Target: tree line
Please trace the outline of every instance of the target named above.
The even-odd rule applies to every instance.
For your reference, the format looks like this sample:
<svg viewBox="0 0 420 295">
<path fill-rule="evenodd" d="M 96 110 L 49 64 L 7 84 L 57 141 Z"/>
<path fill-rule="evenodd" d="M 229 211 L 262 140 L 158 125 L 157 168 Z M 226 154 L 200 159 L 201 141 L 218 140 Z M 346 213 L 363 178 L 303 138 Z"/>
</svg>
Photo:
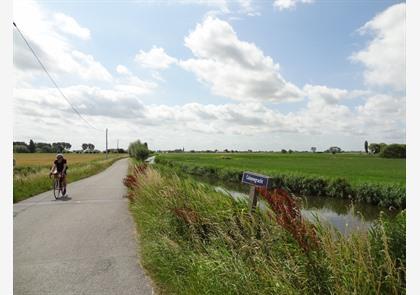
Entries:
<svg viewBox="0 0 420 295">
<path fill-rule="evenodd" d="M 64 152 L 69 151 L 72 146 L 70 143 L 64 142 L 59 142 L 49 143 L 39 142 L 35 143 L 31 138 L 28 145 L 26 142 L 21 142 L 17 141 L 13 142 L 13 152 L 18 153 L 33 153 L 37 152 L 42 153 L 60 153 Z"/>
<path fill-rule="evenodd" d="M 35 142 L 31 139 L 28 143 L 20 141 L 13 141 L 13 152 L 16 153 L 68 153 L 72 152 L 79 153 L 98 153 L 102 152 L 96 149 L 95 150 L 95 145 L 91 143 L 83 143 L 81 146 L 81 150 L 70 151 L 72 144 L 65 142 L 55 142 L 51 143 L 39 142 Z M 108 152 L 111 153 L 125 153 L 126 151 L 121 148 L 117 149 L 109 149 Z"/>
<path fill-rule="evenodd" d="M 368 141 L 365 141 L 364 145 L 365 149 L 365 152 L 371 154 L 377 154 L 382 157 L 387 158 L 406 158 L 406 144 L 399 144 L 395 143 L 391 144 L 381 143 L 370 143 L 369 145 Z"/>
</svg>

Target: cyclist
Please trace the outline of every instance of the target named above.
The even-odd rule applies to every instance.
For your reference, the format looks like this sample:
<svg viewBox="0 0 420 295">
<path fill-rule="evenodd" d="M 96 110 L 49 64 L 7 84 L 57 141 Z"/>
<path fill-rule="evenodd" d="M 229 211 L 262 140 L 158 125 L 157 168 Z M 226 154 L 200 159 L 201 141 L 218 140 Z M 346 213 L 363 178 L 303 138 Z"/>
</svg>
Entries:
<svg viewBox="0 0 420 295">
<path fill-rule="evenodd" d="M 50 172 L 50 178 L 52 174 L 58 174 L 58 176 L 62 178 L 63 194 L 65 197 L 66 193 L 66 182 L 67 164 L 67 160 L 63 157 L 64 156 L 60 153 L 56 155 L 56 160 L 55 160 Z"/>
</svg>

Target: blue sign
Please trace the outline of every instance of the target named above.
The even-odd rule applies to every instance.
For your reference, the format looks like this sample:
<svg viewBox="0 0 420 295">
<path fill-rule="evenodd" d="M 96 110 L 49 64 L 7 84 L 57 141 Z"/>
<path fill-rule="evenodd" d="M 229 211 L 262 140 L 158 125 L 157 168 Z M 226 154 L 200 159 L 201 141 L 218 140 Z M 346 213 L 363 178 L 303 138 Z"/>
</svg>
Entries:
<svg viewBox="0 0 420 295">
<path fill-rule="evenodd" d="M 268 188 L 269 187 L 270 177 L 263 175 L 255 173 L 249 172 L 244 172 L 242 178 L 242 183 L 250 184 L 251 185 Z"/>
</svg>

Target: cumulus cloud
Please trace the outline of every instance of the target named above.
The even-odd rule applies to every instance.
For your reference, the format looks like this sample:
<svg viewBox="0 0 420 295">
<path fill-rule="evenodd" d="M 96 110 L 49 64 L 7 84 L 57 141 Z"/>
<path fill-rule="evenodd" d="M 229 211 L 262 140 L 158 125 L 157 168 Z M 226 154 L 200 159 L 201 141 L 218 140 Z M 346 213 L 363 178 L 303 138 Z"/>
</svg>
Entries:
<svg viewBox="0 0 420 295">
<path fill-rule="evenodd" d="M 182 4 L 190 4 L 201 5 L 205 5 L 209 7 L 215 8 L 221 11 L 226 13 L 229 12 L 229 7 L 228 0 L 178 0 L 174 1 L 171 1 L 171 3 Z"/>
<path fill-rule="evenodd" d="M 77 85 L 61 88 L 62 92 L 68 97 L 72 104 L 82 115 L 106 117 L 123 119 L 138 118 L 142 116 L 144 108 L 144 104 L 142 98 L 147 94 L 152 92 L 156 86 L 156 84 L 142 80 L 135 76 L 131 76 L 116 80 L 113 87 L 106 88 L 97 86 Z M 39 112 L 46 116 L 49 110 L 55 110 L 63 112 L 65 117 L 73 117 L 74 113 L 70 106 L 60 95 L 56 88 L 18 88 L 14 90 L 14 99 L 17 103 L 15 106 L 15 112 L 21 112 L 25 110 L 29 107 L 35 114 Z"/>
<path fill-rule="evenodd" d="M 274 7 L 280 11 L 288 9 L 292 9 L 295 8 L 298 3 L 307 4 L 309 3 L 313 3 L 313 0 L 275 0 L 273 4 Z"/>
<path fill-rule="evenodd" d="M 362 63 L 366 68 L 364 74 L 365 84 L 372 86 L 389 86 L 397 90 L 404 90 L 406 78 L 405 71 L 406 66 L 405 53 L 405 3 L 400 3 L 390 7 L 376 16 L 358 30 L 362 35 L 367 34 L 372 34 L 373 38 L 362 51 L 354 53 L 351 57 L 352 60 Z"/>
<path fill-rule="evenodd" d="M 62 13 L 56 13 L 53 15 L 55 22 L 55 23 L 58 29 L 63 32 L 80 38 L 84 40 L 90 39 L 90 30 L 79 25 L 75 19 Z"/>
<path fill-rule="evenodd" d="M 128 68 L 122 65 L 117 65 L 116 70 L 118 74 L 125 75 L 130 75 L 131 73 L 128 69 Z"/>
<path fill-rule="evenodd" d="M 99 62 L 94 59 L 93 56 L 79 51 L 74 48 L 66 35 L 74 35 L 84 39 L 90 38 L 90 33 L 88 29 L 82 27 L 72 18 L 60 13 L 54 14 L 43 8 L 37 3 L 33 1 L 14 1 L 14 20 L 37 54 L 51 73 L 76 77 L 79 76 L 89 80 L 105 81 L 109 81 L 113 78 L 106 68 Z M 32 78 L 37 72 L 41 72 L 42 70 L 16 30 L 14 32 L 14 64 L 16 69 L 24 75 L 28 69 L 31 72 L 25 76 L 28 79 Z"/>
<path fill-rule="evenodd" d="M 140 50 L 138 54 L 136 54 L 135 58 L 135 62 L 142 67 L 157 70 L 163 70 L 167 68 L 178 60 L 168 55 L 163 48 L 159 47 L 153 46 L 154 47 L 147 52 Z"/>
<path fill-rule="evenodd" d="M 225 148 L 235 139 L 242 148 L 252 141 L 253 146 L 278 149 L 275 137 L 281 135 L 283 140 L 296 136 L 305 135 L 311 138 L 318 134 L 325 136 L 351 136 L 360 140 L 360 136 L 373 136 L 377 138 L 404 139 L 405 96 L 386 93 L 335 88 L 324 85 L 306 84 L 301 90 L 280 75 L 280 66 L 254 44 L 240 39 L 232 27 L 226 22 L 214 17 L 208 17 L 185 37 L 185 46 L 191 50 L 193 58 L 179 62 L 162 48 L 154 46 L 151 50 L 138 52 L 140 65 L 150 69 L 155 81 L 148 81 L 137 76 L 125 65 L 120 64 L 115 67 L 115 78 L 92 56 L 76 49 L 67 37 L 71 35 L 86 40 L 82 33 L 69 33 L 54 27 L 55 19 L 49 19 L 45 15 L 52 15 L 32 2 L 24 2 L 33 7 L 34 21 L 23 25 L 28 19 L 20 17 L 22 27 L 28 28 L 31 43 L 45 64 L 59 77 L 73 76 L 80 78 L 72 85 L 63 85 L 62 90 L 72 103 L 89 122 L 102 129 L 109 127 L 111 139 L 118 135 L 120 146 L 126 145 L 135 138 L 141 138 L 151 143 L 153 139 L 158 147 L 174 148 L 178 145 L 186 143 L 214 149 L 216 144 Z M 15 139 L 29 140 L 28 129 L 32 139 L 46 141 L 70 141 L 76 148 L 86 140 L 102 142 L 103 133 L 92 134 L 74 113 L 55 88 L 42 86 L 26 78 L 30 75 L 37 77 L 39 67 L 21 41 L 15 35 L 15 64 L 17 70 L 18 87 L 14 90 L 15 118 Z M 166 69 L 175 62 L 183 68 L 194 73 L 201 82 L 209 85 L 213 93 L 236 100 L 236 102 L 221 104 L 186 103 L 181 105 L 155 104 L 147 100 L 148 95 L 155 93 L 158 85 L 156 80 L 161 80 L 158 70 Z M 267 102 L 278 102 L 303 100 L 296 111 L 284 112 L 277 103 L 270 106 Z M 84 80 L 101 77 L 106 83 L 91 83 Z M 354 106 L 351 99 L 357 97 L 359 105 Z M 263 142 L 258 142 L 255 138 L 260 138 Z"/>
<path fill-rule="evenodd" d="M 251 0 L 171 0 L 170 3 L 175 4 L 203 5 L 215 10 L 211 12 L 218 14 L 222 13 L 223 14 L 230 14 L 234 12 L 241 14 L 254 15 L 258 15 L 257 9 L 253 3 L 258 1 Z"/>
<path fill-rule="evenodd" d="M 350 93 L 348 91 L 344 89 L 330 88 L 326 86 L 318 85 L 314 85 L 306 84 L 303 89 L 311 101 L 320 101 L 324 102 L 328 104 L 336 104 L 338 103 Z"/>
<path fill-rule="evenodd" d="M 286 80 L 280 75 L 279 65 L 275 63 L 271 57 L 267 56 L 254 44 L 240 40 L 230 24 L 217 18 L 209 16 L 190 33 L 185 39 L 185 46 L 191 50 L 196 58 L 180 61 L 181 67 L 196 74 L 200 82 L 210 85 L 214 94 L 242 101 L 265 101 L 280 102 L 301 100 L 303 93 L 299 88 Z"/>
</svg>

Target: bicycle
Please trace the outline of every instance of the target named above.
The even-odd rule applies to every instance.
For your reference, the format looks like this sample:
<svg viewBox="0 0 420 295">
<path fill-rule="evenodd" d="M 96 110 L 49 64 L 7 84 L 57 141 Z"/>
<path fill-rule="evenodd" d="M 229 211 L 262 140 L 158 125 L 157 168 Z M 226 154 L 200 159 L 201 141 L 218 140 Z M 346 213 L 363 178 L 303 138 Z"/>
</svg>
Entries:
<svg viewBox="0 0 420 295">
<path fill-rule="evenodd" d="M 64 197 L 64 188 L 62 184 L 63 176 L 61 173 L 53 173 L 54 177 L 53 182 L 53 192 L 55 199 L 59 199 L 60 197 Z"/>
</svg>

